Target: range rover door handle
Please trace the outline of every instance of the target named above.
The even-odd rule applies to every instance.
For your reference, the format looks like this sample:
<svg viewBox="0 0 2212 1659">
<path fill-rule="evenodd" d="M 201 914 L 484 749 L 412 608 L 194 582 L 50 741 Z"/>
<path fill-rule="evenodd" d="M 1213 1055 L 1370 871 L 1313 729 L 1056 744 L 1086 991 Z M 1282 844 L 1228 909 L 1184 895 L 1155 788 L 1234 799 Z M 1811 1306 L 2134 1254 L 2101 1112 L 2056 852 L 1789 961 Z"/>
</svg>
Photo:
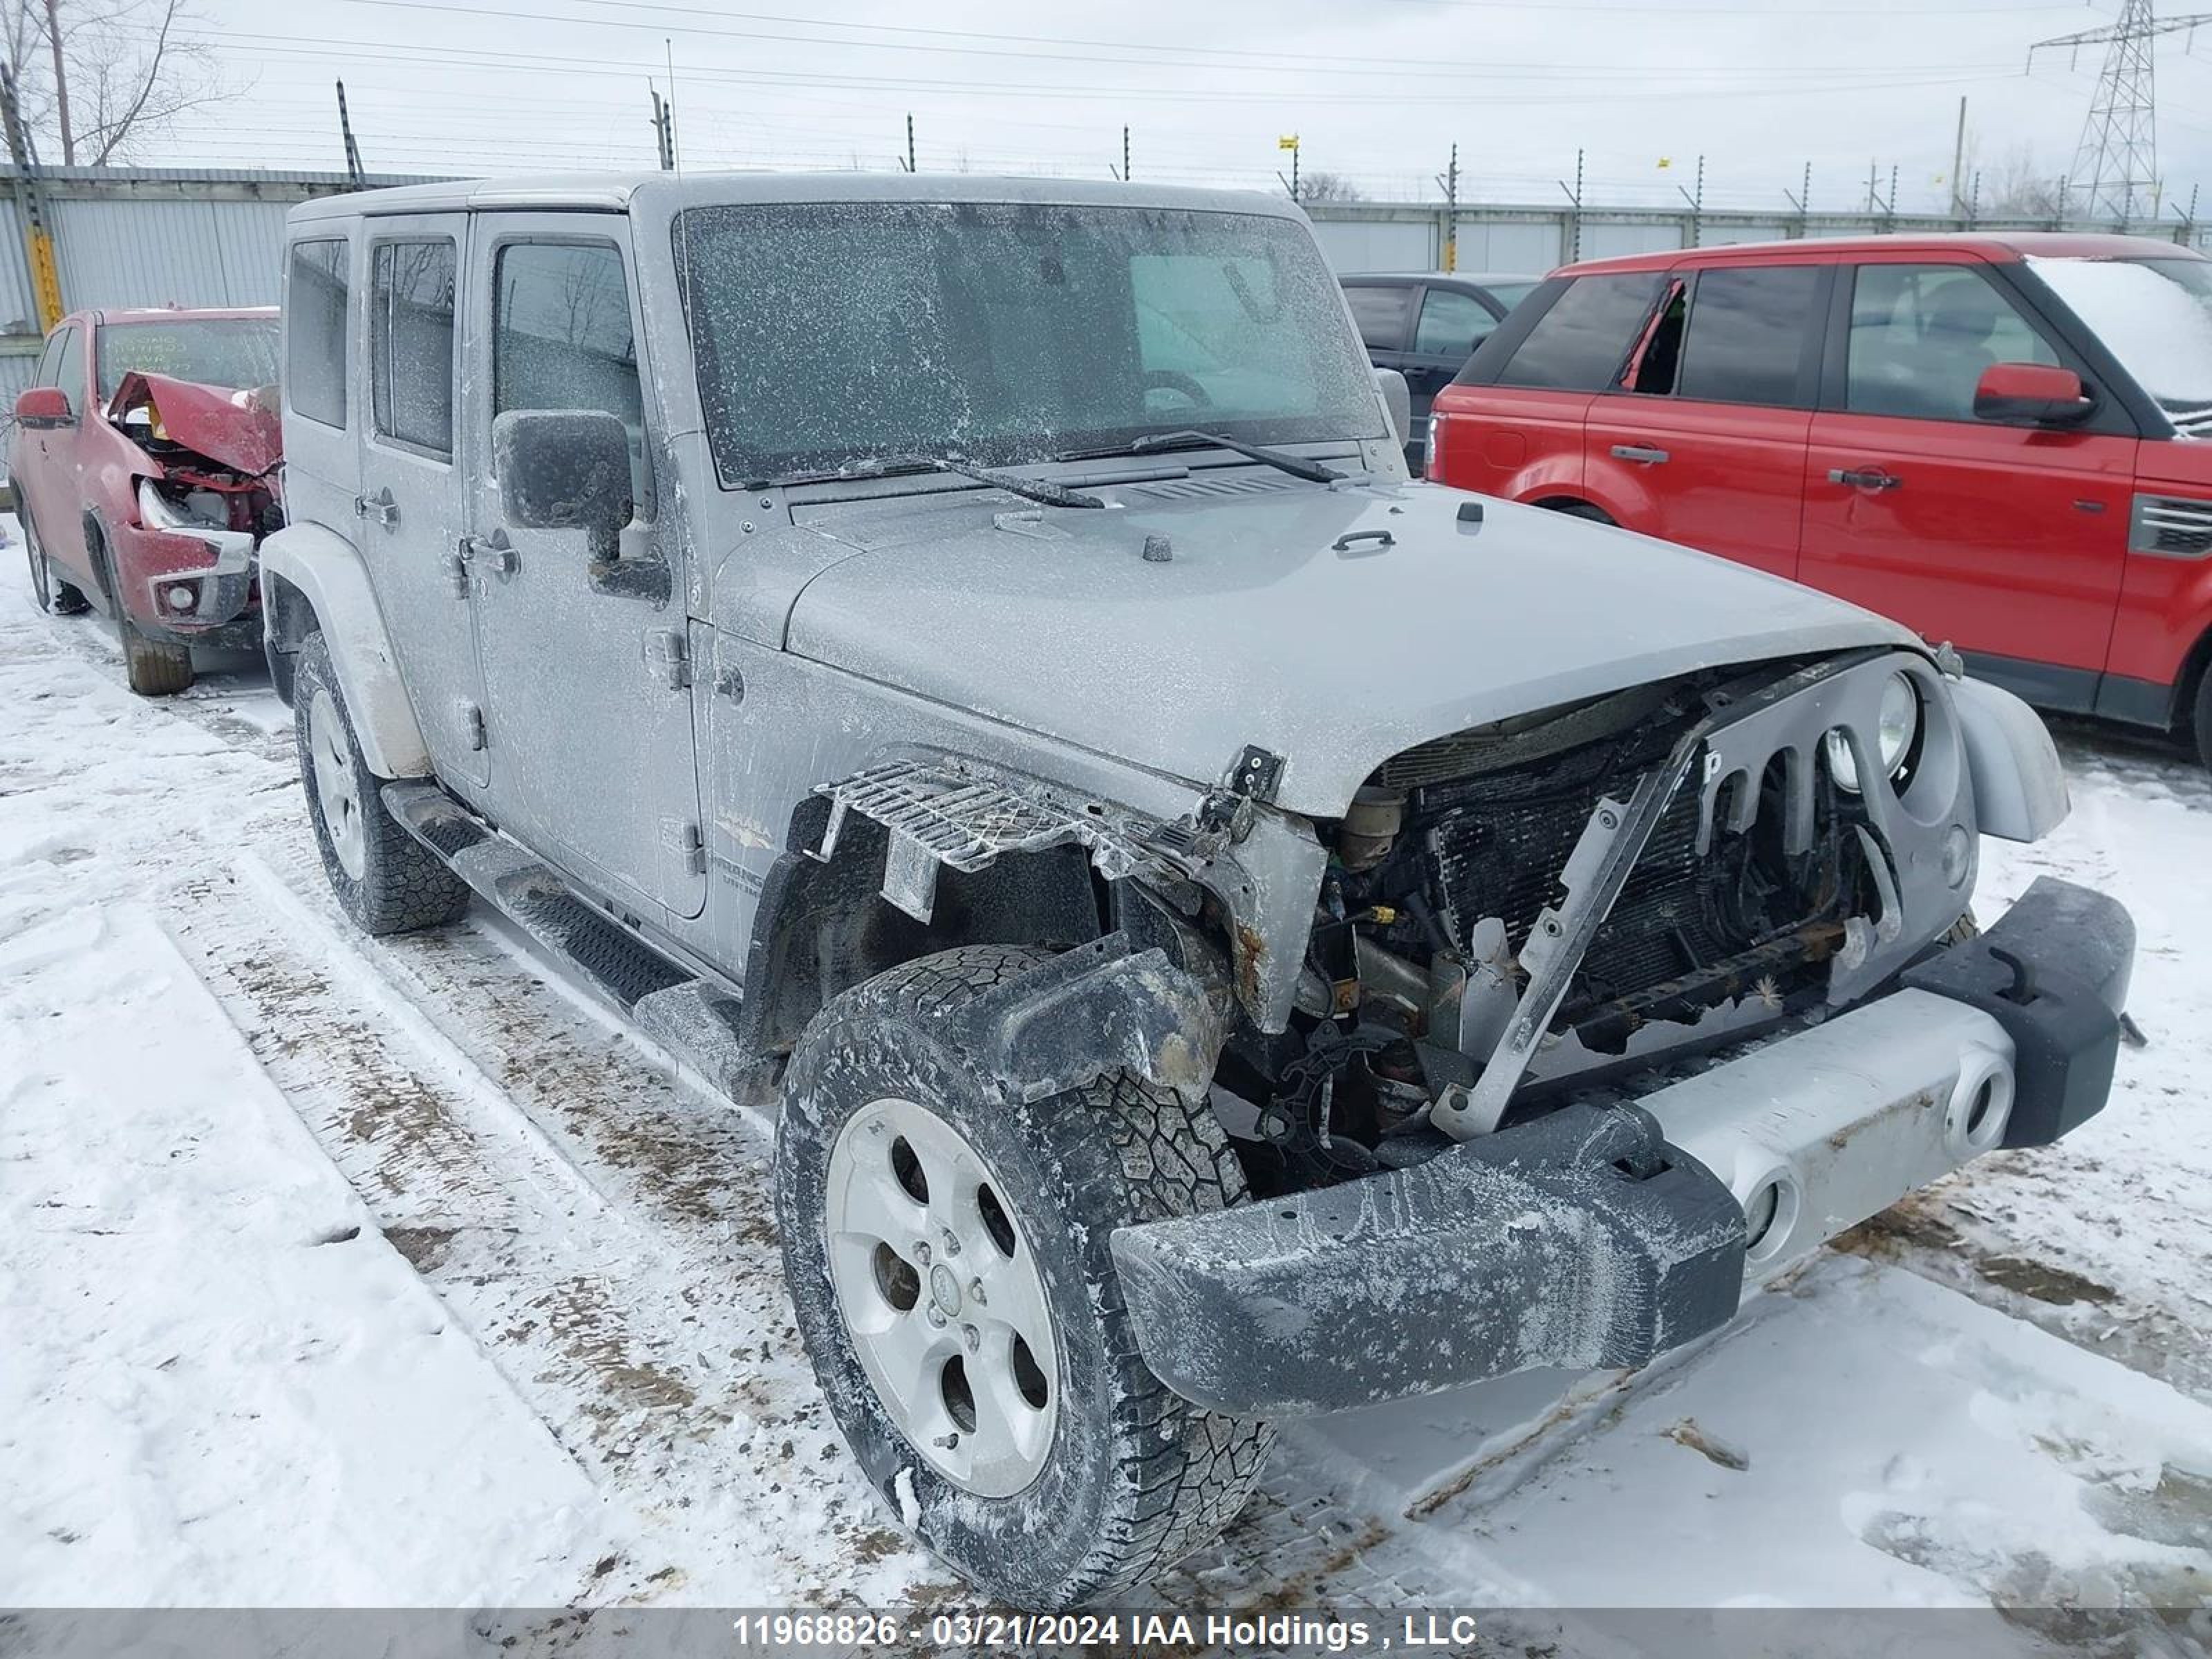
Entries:
<svg viewBox="0 0 2212 1659">
<path fill-rule="evenodd" d="M 1614 459 L 1647 465 L 1665 464 L 1671 458 L 1665 449 L 1646 445 L 1617 444 L 1612 446 L 1610 453 Z"/>
<path fill-rule="evenodd" d="M 1899 488 L 1903 481 L 1896 476 L 1879 468 L 1865 469 L 1832 469 L 1827 476 L 1830 482 L 1872 491 L 1889 490 Z"/>
</svg>

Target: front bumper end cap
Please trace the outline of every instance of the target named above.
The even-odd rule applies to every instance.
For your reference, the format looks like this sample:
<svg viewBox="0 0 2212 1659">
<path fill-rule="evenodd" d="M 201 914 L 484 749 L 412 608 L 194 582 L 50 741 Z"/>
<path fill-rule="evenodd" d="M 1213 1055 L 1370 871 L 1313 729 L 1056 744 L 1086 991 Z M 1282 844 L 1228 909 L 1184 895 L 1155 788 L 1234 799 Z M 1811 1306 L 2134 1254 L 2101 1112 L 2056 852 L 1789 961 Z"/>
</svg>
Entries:
<svg viewBox="0 0 2212 1659">
<path fill-rule="evenodd" d="M 2081 1125 L 2106 1106 L 2113 1079 L 2136 944 L 2135 923 L 2125 908 L 2106 894 L 2044 876 L 1988 931 L 1912 965 L 1901 977 L 1905 987 L 1929 991 L 1987 1012 L 2003 1029 L 2016 1050 L 2014 1103 L 2001 1146 L 2008 1149 L 2045 1146 Z"/>
<path fill-rule="evenodd" d="M 1540 1365 L 1633 1368 L 1724 1324 L 1738 1309 L 1746 1273 L 1744 1216 L 1725 1184 L 1671 1145 L 1641 1110 L 1572 1105 L 1505 1135 L 1474 1139 L 1422 1164 L 1329 1188 L 1117 1230 L 1111 1244 L 1140 1349 L 1148 1364 L 1176 1393 L 1206 1408 L 1256 1418 L 1320 1414 L 1421 1394 Z"/>
</svg>

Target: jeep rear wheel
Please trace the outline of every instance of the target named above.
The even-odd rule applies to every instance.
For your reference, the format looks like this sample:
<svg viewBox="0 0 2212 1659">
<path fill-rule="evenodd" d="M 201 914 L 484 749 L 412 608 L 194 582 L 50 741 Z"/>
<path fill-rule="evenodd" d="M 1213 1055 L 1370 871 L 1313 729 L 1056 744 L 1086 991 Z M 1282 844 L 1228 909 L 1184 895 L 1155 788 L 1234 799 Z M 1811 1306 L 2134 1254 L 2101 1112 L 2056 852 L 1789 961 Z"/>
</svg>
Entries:
<svg viewBox="0 0 2212 1659">
<path fill-rule="evenodd" d="M 385 809 L 379 792 L 382 783 L 364 761 L 324 636 L 319 630 L 309 635 L 298 656 L 294 680 L 294 714 L 302 784 L 319 850 L 333 891 L 350 918 L 368 933 L 384 936 L 453 921 L 466 910 L 471 890 L 428 849 L 417 842 Z"/>
<path fill-rule="evenodd" d="M 831 1409 L 863 1471 L 898 1516 L 949 1565 L 992 1595 L 1022 1607 L 1066 1607 L 1139 1586 L 1218 1534 L 1249 1495 L 1273 1435 L 1267 1425 L 1212 1414 L 1173 1395 L 1141 1360 L 1109 1247 L 1117 1226 L 1229 1206 L 1244 1198 L 1243 1172 L 1212 1112 L 1121 1073 L 1030 1105 L 1008 1100 L 949 1033 L 948 1020 L 974 999 L 1042 961 L 1042 951 L 983 945 L 945 952 L 894 969 L 832 1001 L 800 1038 L 787 1073 L 777 1147 L 777 1204 L 787 1277 L 801 1332 Z"/>
</svg>

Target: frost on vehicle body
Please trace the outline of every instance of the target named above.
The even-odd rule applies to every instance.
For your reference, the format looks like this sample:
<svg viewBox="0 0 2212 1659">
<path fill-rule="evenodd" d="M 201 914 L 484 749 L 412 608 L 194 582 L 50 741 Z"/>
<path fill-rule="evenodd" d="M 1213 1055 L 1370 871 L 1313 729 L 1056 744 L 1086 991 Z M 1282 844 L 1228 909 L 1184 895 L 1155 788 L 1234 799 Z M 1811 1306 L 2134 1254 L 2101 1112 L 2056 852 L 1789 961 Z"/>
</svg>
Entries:
<svg viewBox="0 0 2212 1659">
<path fill-rule="evenodd" d="M 1725 1322 L 1745 1291 L 1841 1230 L 1989 1148 L 2044 1144 L 2094 1114 L 2108 1090 L 2133 932 L 2110 900 L 2045 883 L 1978 937 L 1969 912 L 1980 835 L 2040 836 L 2065 808 L 2055 752 L 2034 716 L 1902 629 L 1801 588 L 1601 526 L 1407 482 L 1400 389 L 1376 380 L 1296 206 L 1232 193 L 849 175 L 457 185 L 355 195 L 293 210 L 285 307 L 291 529 L 270 544 L 269 652 L 298 702 L 308 801 L 341 901 L 373 930 L 437 921 L 472 892 L 504 909 L 653 1036 L 733 1097 L 781 1083 L 778 1210 L 798 1322 L 855 1458 L 911 1528 L 994 1594 L 1045 1606 L 1125 1590 L 1219 1529 L 1256 1479 L 1273 1418 L 1401 1397 L 1533 1365 L 1637 1365 Z"/>
</svg>

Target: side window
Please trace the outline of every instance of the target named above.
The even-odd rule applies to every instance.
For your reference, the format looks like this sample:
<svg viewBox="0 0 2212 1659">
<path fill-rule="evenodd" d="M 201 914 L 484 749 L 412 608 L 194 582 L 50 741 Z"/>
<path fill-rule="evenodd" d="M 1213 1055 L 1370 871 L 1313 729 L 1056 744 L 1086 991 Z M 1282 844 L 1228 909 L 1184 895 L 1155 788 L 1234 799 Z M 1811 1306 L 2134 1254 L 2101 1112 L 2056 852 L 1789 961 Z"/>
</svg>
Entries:
<svg viewBox="0 0 2212 1659">
<path fill-rule="evenodd" d="M 1821 272 L 1812 264 L 1707 269 L 1697 277 L 1676 390 L 1683 398 L 1744 404 L 1788 405 L 1798 403 L 1808 354 L 1819 335 L 1814 309 Z"/>
<path fill-rule="evenodd" d="M 646 514 L 647 501 L 641 389 L 625 273 L 619 249 L 607 243 L 571 244 L 520 242 L 502 246 L 496 253 L 493 332 L 493 416 L 514 410 L 591 410 L 612 414 L 622 421 L 630 439 L 635 500 Z"/>
<path fill-rule="evenodd" d="M 1413 347 L 1415 354 L 1463 361 L 1497 325 L 1497 320 L 1481 303 L 1465 293 L 1431 287 L 1424 295 Z"/>
<path fill-rule="evenodd" d="M 1610 388 L 1626 361 L 1665 279 L 1661 272 L 1639 272 L 1576 278 L 1539 320 L 1498 376 L 1500 384 L 1597 392 Z"/>
<path fill-rule="evenodd" d="M 81 416 L 86 412 L 81 406 L 87 397 L 84 329 L 72 325 L 62 331 L 60 349 L 56 362 L 56 384 L 68 395 L 72 411 Z"/>
<path fill-rule="evenodd" d="M 1398 351 L 1405 349 L 1413 290 L 1402 286 L 1358 285 L 1345 289 L 1364 343 L 1369 350 Z"/>
<path fill-rule="evenodd" d="M 1965 265 L 1869 264 L 1855 272 L 1847 359 L 1847 407 L 1858 412 L 1957 420 L 1972 419 L 1973 393 L 1982 372 L 1997 362 L 2057 365 L 2057 354 L 1999 289 L 1977 270 Z"/>
<path fill-rule="evenodd" d="M 371 306 L 370 376 L 374 426 L 379 434 L 448 459 L 452 452 L 454 361 L 455 246 L 450 240 L 380 242 L 373 248 Z"/>
<path fill-rule="evenodd" d="M 283 375 L 289 406 L 293 411 L 323 424 L 343 428 L 347 423 L 347 322 L 349 289 L 349 245 L 343 240 L 319 240 L 295 243 L 291 251 L 284 300 L 286 349 Z"/>
</svg>

